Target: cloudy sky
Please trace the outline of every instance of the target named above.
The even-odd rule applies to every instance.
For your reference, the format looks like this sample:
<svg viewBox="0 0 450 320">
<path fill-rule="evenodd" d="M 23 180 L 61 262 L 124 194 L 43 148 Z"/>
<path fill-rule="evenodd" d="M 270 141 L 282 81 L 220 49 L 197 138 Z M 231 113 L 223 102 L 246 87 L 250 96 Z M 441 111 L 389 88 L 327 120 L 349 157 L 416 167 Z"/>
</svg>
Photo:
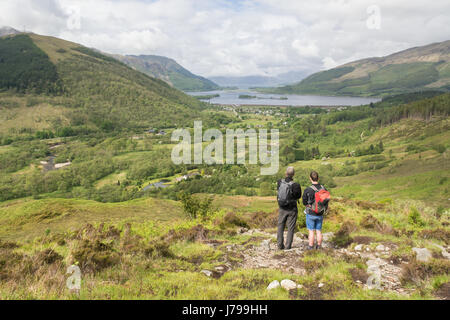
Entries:
<svg viewBox="0 0 450 320">
<path fill-rule="evenodd" d="M 52 35 L 111 53 L 130 54 L 156 54 L 173 58 L 192 72 L 205 76 L 275 75 L 290 71 L 302 71 L 310 73 L 361 58 L 385 55 L 411 47 L 450 39 L 450 0 L 421 1 L 411 0 L 333 0 L 313 1 L 291 0 L 148 0 L 0 0 L 0 24 L 45 35 Z"/>
</svg>

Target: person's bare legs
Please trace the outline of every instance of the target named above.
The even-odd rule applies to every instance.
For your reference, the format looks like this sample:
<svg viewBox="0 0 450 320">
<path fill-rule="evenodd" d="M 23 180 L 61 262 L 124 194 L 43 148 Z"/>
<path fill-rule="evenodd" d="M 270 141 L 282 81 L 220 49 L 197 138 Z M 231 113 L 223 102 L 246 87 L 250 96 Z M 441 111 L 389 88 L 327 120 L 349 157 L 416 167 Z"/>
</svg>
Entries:
<svg viewBox="0 0 450 320">
<path fill-rule="evenodd" d="M 308 230 L 309 232 L 309 245 L 311 248 L 314 244 L 314 230 Z"/>
<path fill-rule="evenodd" d="M 323 238 L 321 230 L 316 230 L 317 241 L 317 245 L 320 247 L 322 244 L 322 240 Z"/>
</svg>

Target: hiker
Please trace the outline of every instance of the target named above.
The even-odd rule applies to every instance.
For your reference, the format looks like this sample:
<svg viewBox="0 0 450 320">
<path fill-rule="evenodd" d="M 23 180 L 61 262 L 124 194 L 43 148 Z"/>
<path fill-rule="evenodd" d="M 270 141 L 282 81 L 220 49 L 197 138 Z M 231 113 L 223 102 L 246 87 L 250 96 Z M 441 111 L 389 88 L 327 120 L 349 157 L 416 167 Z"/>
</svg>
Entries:
<svg viewBox="0 0 450 320">
<path fill-rule="evenodd" d="M 324 215 L 328 207 L 328 202 L 330 198 L 330 195 L 323 185 L 319 184 L 319 174 L 315 171 L 310 172 L 310 180 L 312 185 L 305 190 L 303 194 L 303 204 L 305 205 L 306 225 L 309 232 L 308 241 L 309 239 L 308 250 L 315 249 L 320 249 L 322 244 L 322 227 Z M 318 244 L 314 245 L 314 237 L 316 233 L 317 243 Z"/>
<path fill-rule="evenodd" d="M 298 213 L 297 203 L 301 196 L 301 188 L 299 184 L 294 182 L 293 179 L 295 172 L 294 167 L 288 167 L 286 171 L 286 178 L 278 181 L 277 188 L 278 194 L 277 198 L 279 206 L 278 228 L 277 235 L 277 241 L 278 249 L 282 250 L 285 249 L 291 249 Z M 284 230 L 287 223 L 288 230 L 286 242 L 286 247 L 284 244 Z"/>
</svg>

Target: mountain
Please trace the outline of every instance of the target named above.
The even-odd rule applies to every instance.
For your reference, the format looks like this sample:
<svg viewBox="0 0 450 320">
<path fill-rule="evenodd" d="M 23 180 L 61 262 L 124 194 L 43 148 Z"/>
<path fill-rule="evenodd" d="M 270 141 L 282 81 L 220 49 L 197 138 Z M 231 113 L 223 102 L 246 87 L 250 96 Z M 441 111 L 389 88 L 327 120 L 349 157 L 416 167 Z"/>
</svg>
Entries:
<svg viewBox="0 0 450 320">
<path fill-rule="evenodd" d="M 212 81 L 200 76 L 194 74 L 184 68 L 174 60 L 166 57 L 153 55 L 138 55 L 140 56 L 132 55 L 112 55 L 117 59 L 135 69 L 148 75 L 162 80 L 168 83 L 172 86 L 183 91 L 210 91 L 219 89 L 218 85 Z"/>
<path fill-rule="evenodd" d="M 201 102 L 173 88 L 163 81 L 153 78 L 133 69 L 117 60 L 75 43 L 51 37 L 24 33 L 0 38 L 0 117 L 3 129 L 6 130 L 9 118 L 2 119 L 2 112 L 9 112 L 2 106 L 10 106 L 16 108 L 39 106 L 47 108 L 48 118 L 41 115 L 23 122 L 21 119 L 31 113 L 33 109 L 25 109 L 10 125 L 19 131 L 21 127 L 26 126 L 26 132 L 32 132 L 37 129 L 48 129 L 57 130 L 67 128 L 68 132 L 80 132 L 145 129 L 151 126 L 166 127 L 187 124 L 199 117 L 203 106 Z"/>
<path fill-rule="evenodd" d="M 262 76 L 256 75 L 236 77 L 220 76 L 214 77 L 210 77 L 211 80 L 223 87 L 237 87 L 241 88 L 264 87 L 272 87 L 276 86 L 285 85 L 302 79 L 306 76 L 305 72 L 299 71 L 292 71 L 286 73 L 280 74 L 276 76 Z"/>
<path fill-rule="evenodd" d="M 368 58 L 348 63 L 329 70 L 319 72 L 311 75 L 299 83 L 263 91 L 285 93 L 331 95 L 380 96 L 423 90 L 450 90 L 450 40 L 443 42 L 412 48 L 383 57 Z"/>
<path fill-rule="evenodd" d="M 0 27 L 0 37 L 4 36 L 9 35 L 19 34 L 20 32 L 17 30 L 13 28 L 6 26 L 2 27 Z"/>
</svg>

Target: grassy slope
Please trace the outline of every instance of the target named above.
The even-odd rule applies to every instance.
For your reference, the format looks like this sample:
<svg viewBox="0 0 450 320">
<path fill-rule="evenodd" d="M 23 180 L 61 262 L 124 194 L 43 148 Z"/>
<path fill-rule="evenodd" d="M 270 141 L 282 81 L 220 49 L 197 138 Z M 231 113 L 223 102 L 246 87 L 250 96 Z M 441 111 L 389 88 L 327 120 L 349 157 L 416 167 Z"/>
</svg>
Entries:
<svg viewBox="0 0 450 320">
<path fill-rule="evenodd" d="M 73 252 L 81 244 L 70 237 L 89 222 L 97 227 L 104 222 L 121 230 L 121 241 L 112 240 L 116 253 L 121 255 L 121 262 L 93 273 L 85 273 L 80 299 L 318 299 L 435 299 L 437 288 L 450 280 L 448 274 L 438 272 L 417 283 L 404 284 L 410 294 L 406 296 L 387 291 L 365 289 L 352 280 L 350 269 L 365 270 L 365 260 L 343 259 L 330 252 L 304 256 L 297 262 L 316 267 L 304 276 L 295 275 L 284 269 L 233 269 L 219 279 L 209 279 L 198 271 L 223 265 L 224 258 L 230 259 L 227 246 L 235 244 L 259 244 L 262 237 L 234 234 L 235 224 L 227 224 L 226 213 L 233 212 L 251 227 L 274 232 L 277 205 L 273 197 L 215 196 L 214 207 L 219 211 L 209 220 L 188 220 L 183 217 L 179 203 L 148 198 L 113 204 L 104 204 L 83 200 L 50 199 L 38 200 L 24 199 L 5 202 L 0 205 L 0 239 L 18 241 L 22 246 L 15 250 L 37 258 L 42 250 L 51 249 L 63 256 L 65 264 L 73 263 Z M 414 141 L 423 146 L 448 140 L 448 131 L 439 132 L 432 128 L 443 126 L 442 121 L 429 122 L 405 120 L 391 126 L 380 129 L 370 135 L 364 143 L 376 143 L 381 137 L 385 143 L 385 153 L 393 149 L 395 172 L 389 172 L 390 168 L 361 173 L 355 176 L 336 178 L 337 186 L 333 191 L 332 211 L 324 224 L 324 232 L 337 232 L 345 221 L 350 221 L 358 226 L 351 237 L 370 237 L 372 248 L 381 243 L 397 246 L 386 259 L 411 259 L 411 246 L 422 246 L 437 250 L 420 234 L 424 230 L 436 230 L 449 221 L 448 213 L 437 219 L 435 207 L 421 200 L 434 194 L 436 200 L 441 200 L 443 195 L 448 195 L 449 179 L 437 187 L 437 180 L 448 174 L 446 155 L 430 150 L 412 154 L 405 153 L 405 146 Z M 0 286 L 0 293 L 9 298 L 33 298 L 68 299 L 79 298 L 60 286 L 48 281 L 50 275 L 44 265 L 39 280 L 28 274 L 23 281 Z M 141 254 L 147 243 L 152 243 L 173 229 L 183 232 L 199 224 L 211 230 L 208 238 L 221 244 L 214 249 L 201 242 L 176 239 L 167 242 L 170 255 L 161 248 L 151 258 Z M 305 286 L 294 297 L 282 289 L 271 291 L 264 290 L 273 279 L 281 280 L 286 277 Z M 403 233 L 396 236 L 360 226 L 364 217 L 369 215 Z M 125 224 L 131 222 L 133 235 L 142 237 L 134 252 L 124 248 L 121 243 L 126 242 Z M 295 162 L 296 168 L 323 168 L 322 160 Z M 413 207 L 417 208 L 425 225 L 419 226 L 410 222 L 410 214 Z M 64 267 L 60 266 L 50 277 L 64 283 Z M 326 160 L 338 168 L 346 159 L 337 158 Z M 415 134 L 431 130 L 434 134 L 422 140 Z M 323 282 L 327 289 L 324 294 L 313 289 Z M 432 242 L 445 245 L 449 240 L 433 239 Z M 269 215 L 266 223 L 254 218 Z M 304 221 L 300 215 L 299 228 L 303 233 Z M 363 121 L 348 126 L 357 130 Z M 361 202 L 344 199 L 348 197 L 366 200 Z M 60 238 L 66 239 L 67 244 L 57 244 Z M 237 253 L 232 261 L 241 261 Z M 442 260 L 436 258 L 432 268 Z M 392 190 L 398 200 L 393 202 Z M 32 283 L 35 290 L 26 289 Z"/>
<path fill-rule="evenodd" d="M 450 206 L 450 201 L 447 196 L 450 185 L 450 165 L 448 152 L 440 154 L 429 147 L 450 140 L 450 132 L 448 128 L 448 119 L 434 121 L 427 123 L 419 120 L 405 119 L 391 126 L 379 129 L 364 141 L 364 145 L 375 144 L 382 140 L 385 146 L 384 156 L 392 160 L 387 167 L 377 170 L 373 170 L 346 177 L 336 177 L 337 188 L 335 190 L 336 194 L 346 197 L 355 198 L 372 201 L 377 201 L 396 198 L 421 200 L 426 201 L 433 201 L 446 207 Z M 293 164 L 296 168 L 321 170 L 330 165 L 336 170 L 347 166 L 348 157 L 344 158 L 334 158 L 323 161 L 319 160 L 301 161 Z M 411 144 L 424 148 L 424 151 L 415 153 L 406 152 L 405 148 Z M 366 121 L 363 120 L 352 124 L 352 131 Z M 421 134 L 428 131 L 435 132 L 424 139 Z M 327 149 L 326 141 L 318 141 L 321 148 Z M 337 124 L 343 132 L 341 139 L 345 139 L 343 124 Z M 365 156 L 357 159 L 357 164 L 371 156 Z M 332 140 L 328 139 L 329 147 L 333 144 Z M 391 156 L 389 151 L 393 150 Z"/>
<path fill-rule="evenodd" d="M 16 240 L 29 240 L 41 235 L 48 229 L 55 233 L 78 229 L 87 223 L 96 224 L 101 222 L 108 223 L 119 223 L 131 222 L 138 223 L 151 220 L 156 222 L 165 223 L 183 218 L 179 204 L 173 201 L 148 198 L 129 201 L 115 204 L 76 199 L 59 199 L 54 198 L 40 200 L 24 199 L 9 201 L 0 204 L 0 238 Z"/>
</svg>

